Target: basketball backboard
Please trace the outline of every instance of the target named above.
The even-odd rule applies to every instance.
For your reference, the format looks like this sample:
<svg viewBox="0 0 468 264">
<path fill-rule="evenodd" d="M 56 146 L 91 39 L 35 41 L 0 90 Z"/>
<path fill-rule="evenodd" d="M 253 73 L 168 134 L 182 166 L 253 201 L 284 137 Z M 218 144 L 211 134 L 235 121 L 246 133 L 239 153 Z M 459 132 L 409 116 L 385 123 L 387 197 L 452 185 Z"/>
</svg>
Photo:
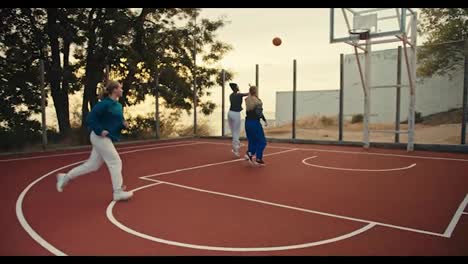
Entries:
<svg viewBox="0 0 468 264">
<path fill-rule="evenodd" d="M 410 8 L 330 8 L 330 43 L 344 42 L 354 40 L 358 38 L 358 36 L 352 35 L 348 31 L 355 29 L 370 29 L 370 39 L 375 38 L 398 35 L 409 32 L 410 23 L 408 17 L 414 14 Z"/>
</svg>

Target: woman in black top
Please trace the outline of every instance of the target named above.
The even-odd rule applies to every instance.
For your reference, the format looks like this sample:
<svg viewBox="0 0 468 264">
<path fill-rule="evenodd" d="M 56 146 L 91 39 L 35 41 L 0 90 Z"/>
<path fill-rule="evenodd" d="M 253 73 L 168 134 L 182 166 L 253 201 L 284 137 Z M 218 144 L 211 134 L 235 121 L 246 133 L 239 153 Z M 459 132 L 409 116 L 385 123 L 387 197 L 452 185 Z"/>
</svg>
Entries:
<svg viewBox="0 0 468 264">
<path fill-rule="evenodd" d="M 232 136 L 232 153 L 237 157 L 239 157 L 240 141 L 239 139 L 240 133 L 241 118 L 240 113 L 243 109 L 242 108 L 242 101 L 243 97 L 248 95 L 248 93 L 239 93 L 239 89 L 237 83 L 229 83 L 230 86 L 233 92 L 230 95 L 230 109 L 228 113 L 228 121 Z"/>
</svg>

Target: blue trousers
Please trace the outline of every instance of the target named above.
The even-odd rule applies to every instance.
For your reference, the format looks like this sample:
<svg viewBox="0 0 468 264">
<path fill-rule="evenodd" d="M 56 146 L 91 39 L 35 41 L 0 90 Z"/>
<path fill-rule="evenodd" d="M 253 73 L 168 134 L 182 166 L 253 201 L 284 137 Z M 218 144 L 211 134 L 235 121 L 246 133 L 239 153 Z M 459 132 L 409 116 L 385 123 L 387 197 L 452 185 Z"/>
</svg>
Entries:
<svg viewBox="0 0 468 264">
<path fill-rule="evenodd" d="M 245 129 L 248 141 L 248 150 L 252 155 L 256 155 L 257 160 L 258 159 L 262 159 L 263 157 L 263 152 L 267 144 L 262 125 L 261 124 L 259 120 L 254 120 L 246 119 L 245 122 Z"/>
</svg>

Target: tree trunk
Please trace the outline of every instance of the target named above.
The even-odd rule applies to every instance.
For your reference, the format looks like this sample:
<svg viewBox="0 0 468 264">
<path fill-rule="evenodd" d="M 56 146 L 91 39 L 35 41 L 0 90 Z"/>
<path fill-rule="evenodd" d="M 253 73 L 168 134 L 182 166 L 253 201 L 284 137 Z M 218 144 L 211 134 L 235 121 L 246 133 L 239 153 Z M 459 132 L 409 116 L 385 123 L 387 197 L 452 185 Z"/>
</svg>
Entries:
<svg viewBox="0 0 468 264">
<path fill-rule="evenodd" d="M 67 138 L 70 131 L 70 127 L 68 103 L 68 92 L 66 86 L 64 90 L 61 89 L 62 69 L 60 63 L 60 55 L 59 38 L 57 20 L 57 8 L 47 8 L 47 19 L 48 35 L 50 39 L 51 53 L 51 59 L 50 72 L 47 74 L 49 82 L 51 86 L 51 94 L 53 99 L 58 122 L 60 134 L 61 134 L 62 138 Z"/>
<path fill-rule="evenodd" d="M 86 128 L 86 119 L 89 112 L 92 108 L 97 102 L 96 89 L 97 91 L 97 85 L 102 79 L 103 75 L 102 71 L 106 62 L 100 61 L 99 51 L 97 42 L 96 29 L 99 23 L 101 17 L 103 13 L 102 9 L 93 9 L 90 14 L 88 22 L 89 29 L 87 34 L 88 36 L 88 43 L 86 61 L 86 65 L 84 83 L 84 89 L 82 109 L 82 129 Z M 94 14 L 97 10 L 97 16 L 98 17 L 94 18 Z"/>
<path fill-rule="evenodd" d="M 64 39 L 63 42 L 64 47 L 63 48 L 63 69 L 62 80 L 61 99 L 61 103 L 63 103 L 63 115 L 64 115 L 63 119 L 68 121 L 67 122 L 67 130 L 70 130 L 71 126 L 70 127 L 69 114 L 69 104 L 68 91 L 71 74 L 72 74 L 70 70 L 69 63 L 69 58 L 71 41 L 68 39 Z"/>
</svg>

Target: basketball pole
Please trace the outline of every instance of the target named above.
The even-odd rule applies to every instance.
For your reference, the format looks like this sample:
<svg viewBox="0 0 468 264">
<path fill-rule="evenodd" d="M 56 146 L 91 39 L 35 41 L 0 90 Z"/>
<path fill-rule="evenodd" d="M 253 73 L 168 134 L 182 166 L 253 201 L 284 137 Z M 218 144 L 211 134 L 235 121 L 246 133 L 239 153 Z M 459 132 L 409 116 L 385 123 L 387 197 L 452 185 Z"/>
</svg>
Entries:
<svg viewBox="0 0 468 264">
<path fill-rule="evenodd" d="M 259 64 L 256 64 L 256 68 L 254 69 L 256 69 L 255 78 L 255 82 L 257 90 L 257 95 L 259 98 Z"/>
<path fill-rule="evenodd" d="M 401 75 L 402 55 L 402 47 L 398 45 L 397 56 L 397 78 L 396 99 L 396 107 L 395 128 L 395 132 L 396 130 L 395 137 L 395 143 L 399 143 L 400 139 L 398 131 L 400 130 L 400 120 L 401 90 Z"/>
<path fill-rule="evenodd" d="M 371 84 L 371 47 L 370 38 L 366 39 L 365 63 L 365 70 L 364 68 L 365 83 L 364 90 L 365 88 L 364 107 L 364 123 L 363 134 L 364 148 L 368 149 L 370 146 L 369 123 L 370 114 L 371 110 L 370 108 L 371 100 L 371 88 L 370 90 Z"/>
<path fill-rule="evenodd" d="M 225 123 L 224 119 L 225 113 L 225 80 L 226 78 L 225 71 L 226 70 L 222 69 L 222 104 L 221 109 L 222 113 L 221 116 L 222 114 L 221 132 L 221 136 L 224 137 L 225 135 Z"/>
<path fill-rule="evenodd" d="M 413 117 L 411 126 L 411 130 L 409 132 L 408 142 L 408 146 L 407 151 L 414 151 L 415 124 L 416 93 L 416 89 L 417 55 L 417 11 L 413 15 L 411 26 L 411 33 L 412 51 L 411 55 L 412 71 L 411 73 L 413 82 L 411 83 L 413 84 L 411 98 L 411 106 Z"/>
<path fill-rule="evenodd" d="M 297 95 L 296 91 L 297 83 L 297 66 L 296 59 L 294 59 L 293 62 L 293 100 L 292 107 L 293 105 L 292 114 L 292 138 L 295 139 L 296 139 L 296 99 Z"/>
<path fill-rule="evenodd" d="M 197 79 L 196 71 L 197 69 L 196 60 L 196 17 L 197 16 L 195 13 L 194 19 L 194 23 L 193 42 L 193 92 L 193 136 L 197 137 L 197 87 L 196 77 Z"/>
<path fill-rule="evenodd" d="M 46 150 L 47 144 L 47 136 L 46 115 L 46 100 L 47 94 L 45 90 L 45 79 L 44 60 L 41 58 L 39 62 L 40 76 L 40 80 L 41 100 L 41 115 L 42 121 L 41 125 L 42 129 L 42 146 L 43 150 Z"/>
<path fill-rule="evenodd" d="M 156 71 L 155 82 L 155 126 L 156 138 L 159 139 L 160 139 L 160 121 L 159 102 L 159 73 L 160 72 Z"/>
<path fill-rule="evenodd" d="M 344 93 L 344 54 L 340 54 L 340 87 L 339 106 L 339 140 L 340 142 L 343 141 L 343 105 L 344 97 L 343 99 Z"/>
<path fill-rule="evenodd" d="M 468 120 L 467 116 L 468 114 L 467 104 L 468 98 L 467 99 L 468 93 L 468 39 L 465 39 L 464 50 L 464 71 L 463 92 L 463 107 L 462 105 L 463 113 L 462 119 L 461 140 L 461 144 L 466 144 L 466 123 Z"/>
</svg>

